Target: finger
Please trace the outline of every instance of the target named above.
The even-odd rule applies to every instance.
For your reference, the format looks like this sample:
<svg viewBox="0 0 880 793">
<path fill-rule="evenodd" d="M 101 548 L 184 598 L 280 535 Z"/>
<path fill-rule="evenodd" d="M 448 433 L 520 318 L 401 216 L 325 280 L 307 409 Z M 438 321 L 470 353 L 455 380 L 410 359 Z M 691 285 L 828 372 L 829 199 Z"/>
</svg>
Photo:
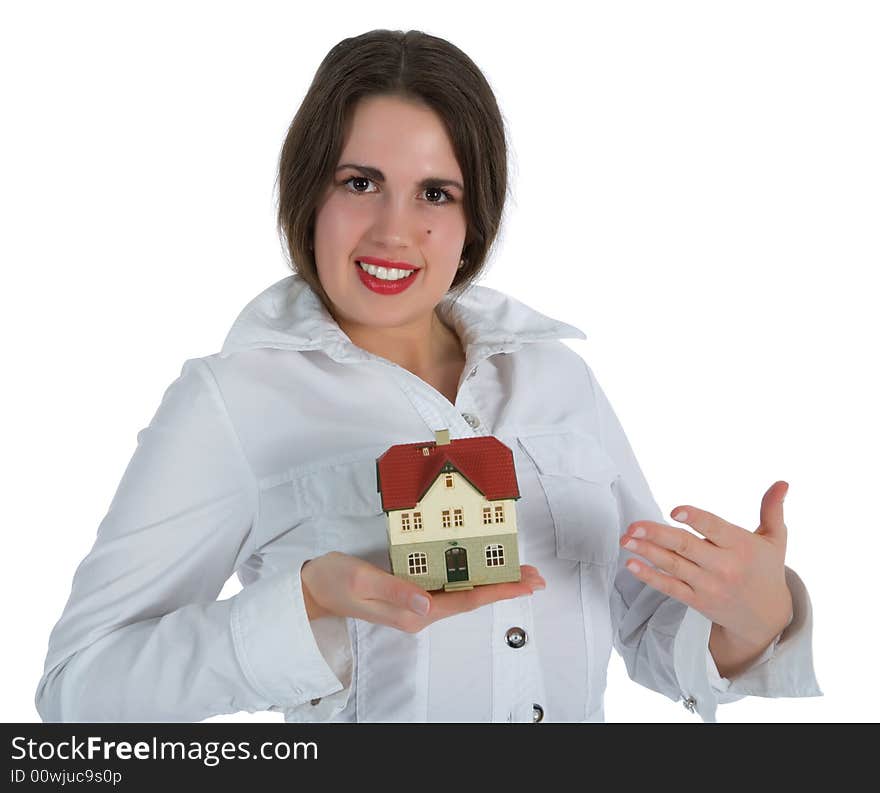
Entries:
<svg viewBox="0 0 880 793">
<path fill-rule="evenodd" d="M 682 602 L 689 606 L 696 607 L 695 602 L 696 593 L 688 584 L 675 577 L 653 568 L 649 565 L 637 560 L 631 560 L 626 563 L 627 568 L 637 578 L 653 588 Z"/>
<path fill-rule="evenodd" d="M 713 574 L 689 559 L 673 551 L 647 540 L 638 540 L 630 538 L 622 545 L 627 551 L 637 554 L 650 561 L 658 568 L 688 584 L 692 589 L 702 591 L 706 588 Z M 698 542 L 708 542 L 699 538 L 692 538 Z M 724 552 L 716 548 L 719 554 Z"/>
<path fill-rule="evenodd" d="M 426 590 L 412 582 L 404 580 L 374 565 L 362 561 L 352 570 L 349 592 L 352 608 L 371 608 L 373 604 L 381 602 L 396 609 L 405 609 L 422 616 L 430 610 L 431 596 Z M 386 616 L 390 613 L 387 609 L 381 609 L 381 613 Z M 353 617 L 364 618 L 359 614 L 352 614 Z M 420 605 L 428 607 L 420 609 Z"/>
<path fill-rule="evenodd" d="M 670 514 L 674 520 L 688 525 L 720 547 L 731 547 L 737 544 L 738 539 L 737 533 L 745 530 L 726 521 L 713 513 L 690 506 L 681 506 L 675 508 Z"/>
<path fill-rule="evenodd" d="M 437 619 L 464 612 L 471 611 L 499 600 L 510 599 L 527 595 L 533 594 L 534 586 L 526 581 L 510 582 L 475 586 L 472 590 L 463 590 L 447 592 L 438 592 L 433 599 L 434 607 L 432 612 Z"/>
<path fill-rule="evenodd" d="M 475 586 L 473 590 L 464 590 L 448 592 L 438 591 L 432 594 L 430 612 L 426 615 L 422 616 L 409 609 L 383 599 L 364 598 L 355 609 L 357 618 L 386 625 L 410 632 L 416 632 L 437 620 L 475 609 L 500 599 L 508 599 L 533 593 L 532 583 L 525 581 Z"/>
<path fill-rule="evenodd" d="M 420 615 L 408 608 L 380 599 L 364 599 L 356 603 L 353 616 L 359 619 L 392 627 L 409 632 L 416 632 L 422 629 L 435 619 L 433 601 L 428 615 Z"/>
<path fill-rule="evenodd" d="M 437 591 L 432 596 L 432 613 L 440 617 L 475 609 L 497 600 L 513 598 L 533 593 L 537 589 L 546 588 L 546 582 L 533 565 L 522 565 L 520 569 L 522 579 L 518 582 L 504 582 L 493 584 L 475 585 L 471 590 Z"/>
<path fill-rule="evenodd" d="M 640 521 L 630 525 L 620 540 L 621 546 L 631 551 L 640 552 L 637 547 L 632 547 L 626 543 L 633 542 L 643 546 L 647 543 L 669 550 L 707 570 L 717 570 L 723 561 L 724 551 L 711 541 L 698 536 L 684 529 L 652 521 Z"/>
<path fill-rule="evenodd" d="M 371 575 L 365 576 L 368 584 L 360 593 L 362 613 L 359 618 L 404 629 L 420 629 L 431 622 L 458 613 L 471 610 L 496 600 L 513 598 L 532 593 L 537 586 L 547 586 L 534 566 L 524 564 L 521 568 L 521 581 L 477 586 L 472 590 L 430 593 L 389 573 L 370 570 Z M 427 613 L 420 612 L 414 599 L 425 596 L 429 601 L 429 609 Z"/>
<path fill-rule="evenodd" d="M 784 522 L 783 507 L 783 501 L 788 490 L 788 483 L 781 480 L 774 483 L 765 493 L 762 499 L 760 511 L 760 524 L 756 533 L 780 545 L 785 550 L 787 538 L 787 528 Z"/>
<path fill-rule="evenodd" d="M 535 586 L 546 587 L 546 581 L 537 569 L 537 568 L 531 565 L 521 565 L 520 570 L 520 581 L 525 582 L 534 588 Z"/>
<path fill-rule="evenodd" d="M 508 599 L 533 594 L 538 588 L 543 589 L 547 584 L 534 567 L 527 565 L 521 567 L 522 577 L 520 582 L 507 582 L 475 586 L 472 590 L 464 590 L 434 593 L 432 603 L 432 615 L 437 619 L 466 611 L 470 611 L 498 600 Z"/>
</svg>

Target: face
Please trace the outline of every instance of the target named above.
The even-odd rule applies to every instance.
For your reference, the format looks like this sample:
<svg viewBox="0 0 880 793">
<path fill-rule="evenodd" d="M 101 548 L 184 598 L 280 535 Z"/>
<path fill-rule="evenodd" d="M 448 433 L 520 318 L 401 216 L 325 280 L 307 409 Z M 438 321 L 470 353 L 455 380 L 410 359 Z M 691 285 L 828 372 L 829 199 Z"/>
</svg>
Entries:
<svg viewBox="0 0 880 793">
<path fill-rule="evenodd" d="M 360 100 L 348 123 L 338 167 L 315 212 L 314 251 L 319 279 L 333 306 L 334 317 L 351 325 L 384 328 L 412 325 L 421 326 L 450 287 L 462 255 L 467 226 L 463 206 L 463 177 L 442 121 L 430 108 L 395 97 L 374 96 Z M 363 271 L 356 262 L 364 257 L 406 264 L 416 269 L 403 281 L 386 280 Z"/>
</svg>

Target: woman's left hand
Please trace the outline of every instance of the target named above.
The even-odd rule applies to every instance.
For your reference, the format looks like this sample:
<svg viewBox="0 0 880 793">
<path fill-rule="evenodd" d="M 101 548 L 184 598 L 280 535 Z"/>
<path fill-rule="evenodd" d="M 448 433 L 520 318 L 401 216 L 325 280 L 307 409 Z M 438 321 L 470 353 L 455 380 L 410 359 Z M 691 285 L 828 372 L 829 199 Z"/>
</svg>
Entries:
<svg viewBox="0 0 880 793">
<path fill-rule="evenodd" d="M 792 615 L 793 603 L 786 581 L 784 563 L 788 531 L 783 520 L 783 499 L 788 490 L 787 482 L 777 480 L 763 496 L 760 512 L 760 526 L 753 532 L 730 523 L 712 513 L 689 506 L 676 507 L 671 513 L 672 519 L 690 526 L 704 537 L 699 537 L 683 529 L 651 521 L 635 521 L 621 538 L 621 546 L 653 562 L 657 569 L 630 559 L 626 565 L 636 577 L 656 589 L 694 608 L 730 633 L 755 646 L 765 646 L 785 628 Z"/>
</svg>

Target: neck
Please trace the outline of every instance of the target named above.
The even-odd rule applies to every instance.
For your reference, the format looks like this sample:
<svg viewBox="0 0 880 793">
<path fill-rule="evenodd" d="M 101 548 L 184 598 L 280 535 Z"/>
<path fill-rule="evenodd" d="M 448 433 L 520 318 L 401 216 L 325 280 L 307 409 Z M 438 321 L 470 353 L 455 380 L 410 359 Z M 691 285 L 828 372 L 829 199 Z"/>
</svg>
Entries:
<svg viewBox="0 0 880 793">
<path fill-rule="evenodd" d="M 419 376 L 432 372 L 454 361 L 464 361 L 465 355 L 457 335 L 438 318 L 437 313 L 433 311 L 425 316 L 405 325 L 390 327 L 367 326 L 336 317 L 337 324 L 358 347 L 396 363 Z"/>
</svg>

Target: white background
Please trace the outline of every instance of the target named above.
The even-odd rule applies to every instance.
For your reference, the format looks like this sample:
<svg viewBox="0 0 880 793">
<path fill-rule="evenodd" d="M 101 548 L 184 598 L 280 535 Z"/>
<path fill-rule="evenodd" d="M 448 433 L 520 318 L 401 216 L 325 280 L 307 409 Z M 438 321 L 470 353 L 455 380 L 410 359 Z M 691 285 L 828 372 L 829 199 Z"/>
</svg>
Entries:
<svg viewBox="0 0 880 793">
<path fill-rule="evenodd" d="M 485 284 L 584 330 L 589 339 L 567 342 L 590 363 L 620 418 L 662 510 L 687 502 L 752 530 L 758 526 L 761 495 L 779 478 L 791 483 L 784 510 L 789 536 L 786 561 L 807 584 L 814 608 L 813 656 L 823 698 L 743 700 L 719 707 L 718 721 L 876 721 L 877 578 L 877 273 L 880 260 L 879 12 L 870 2 L 541 2 L 540 13 L 506 3 L 335 2 L 307 10 L 294 2 L 4 3 L 0 12 L 2 273 L 4 543 L 2 721 L 39 721 L 33 702 L 51 631 L 67 600 L 74 569 L 89 550 L 137 440 L 185 359 L 216 353 L 240 308 L 265 287 L 289 274 L 275 230 L 275 169 L 283 136 L 323 56 L 338 40 L 376 28 L 422 29 L 462 47 L 486 74 L 508 124 L 513 201 Z M 607 721 L 699 722 L 678 703 L 629 681 L 622 660 L 613 652 L 606 696 Z M 210 721 L 281 721 L 280 713 L 218 715 Z M 220 598 L 240 589 L 232 578 Z"/>
</svg>

